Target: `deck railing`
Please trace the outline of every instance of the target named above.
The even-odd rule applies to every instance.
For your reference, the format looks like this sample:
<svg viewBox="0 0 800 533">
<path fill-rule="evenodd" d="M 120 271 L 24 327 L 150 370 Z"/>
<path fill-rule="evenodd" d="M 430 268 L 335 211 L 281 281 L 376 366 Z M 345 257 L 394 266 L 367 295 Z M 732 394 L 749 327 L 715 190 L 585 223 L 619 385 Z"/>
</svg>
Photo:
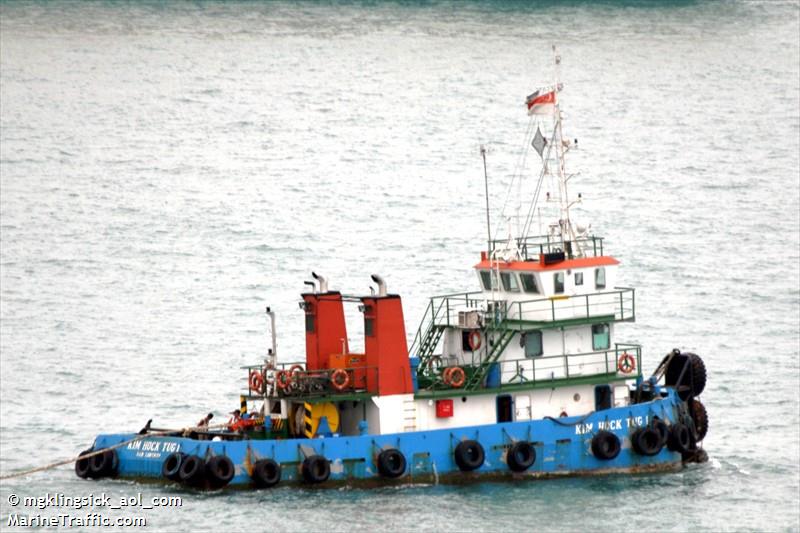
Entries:
<svg viewBox="0 0 800 533">
<path fill-rule="evenodd" d="M 626 343 L 618 343 L 611 349 L 584 353 L 549 356 L 528 357 L 512 360 L 506 360 L 498 362 L 500 366 L 500 380 L 502 385 L 559 380 L 607 374 L 615 374 L 628 377 L 635 377 L 641 374 L 641 345 Z M 626 354 L 632 356 L 636 362 L 634 368 L 623 372 L 619 367 L 621 358 Z"/>
<path fill-rule="evenodd" d="M 431 323 L 436 326 L 458 326 L 460 312 L 478 311 L 483 324 L 495 323 L 503 319 L 512 323 L 528 324 L 532 326 L 546 326 L 548 322 L 554 322 L 585 319 L 596 317 L 606 317 L 614 321 L 631 321 L 635 319 L 635 291 L 631 288 L 617 288 L 611 291 L 576 295 L 561 295 L 524 301 L 490 300 L 485 298 L 485 293 L 473 292 L 433 297 L 424 316 L 422 324 Z M 412 348 L 417 344 L 424 328 L 420 328 L 412 344 Z"/>
<path fill-rule="evenodd" d="M 305 370 L 305 362 L 278 363 L 274 369 L 268 368 L 264 365 L 251 365 L 240 367 L 247 371 L 247 395 L 261 397 L 266 392 L 268 397 L 290 397 L 299 396 L 305 398 L 312 398 L 324 396 L 349 395 L 379 390 L 379 375 L 378 368 L 373 366 L 364 366 L 335 369 Z M 253 371 L 259 372 L 262 378 L 268 380 L 269 384 L 260 390 L 254 390 L 249 377 Z M 332 383 L 333 373 L 337 370 L 345 371 L 347 378 L 346 384 L 338 388 Z M 278 385 L 279 372 L 286 373 L 286 386 L 282 387 Z"/>
<path fill-rule="evenodd" d="M 569 248 L 575 255 L 580 251 L 584 257 L 594 257 L 603 256 L 603 238 L 592 235 L 563 243 L 559 236 L 543 235 L 512 239 L 512 244 L 516 246 L 525 261 L 538 261 L 541 254 L 548 254 L 560 252 L 566 252 L 569 256 Z M 509 239 L 490 240 L 490 254 L 496 250 L 506 250 L 509 246 Z"/>
</svg>

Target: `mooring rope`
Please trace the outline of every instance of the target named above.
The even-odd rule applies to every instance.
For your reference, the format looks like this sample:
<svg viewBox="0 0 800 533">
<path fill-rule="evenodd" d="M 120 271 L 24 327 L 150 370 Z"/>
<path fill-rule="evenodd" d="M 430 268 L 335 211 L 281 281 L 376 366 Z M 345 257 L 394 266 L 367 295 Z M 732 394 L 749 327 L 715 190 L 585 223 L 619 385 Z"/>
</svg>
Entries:
<svg viewBox="0 0 800 533">
<path fill-rule="evenodd" d="M 68 459 L 59 461 L 38 467 L 1 476 L 0 480 L 10 479 L 56 468 L 65 465 L 73 463 L 80 459 L 87 459 L 101 454 L 127 445 L 134 442 L 148 438 L 176 434 L 185 435 L 194 431 L 226 428 L 230 424 L 219 424 L 208 426 L 195 426 L 172 430 L 159 430 L 140 434 L 133 438 L 99 450 L 97 450 Z"/>
</svg>

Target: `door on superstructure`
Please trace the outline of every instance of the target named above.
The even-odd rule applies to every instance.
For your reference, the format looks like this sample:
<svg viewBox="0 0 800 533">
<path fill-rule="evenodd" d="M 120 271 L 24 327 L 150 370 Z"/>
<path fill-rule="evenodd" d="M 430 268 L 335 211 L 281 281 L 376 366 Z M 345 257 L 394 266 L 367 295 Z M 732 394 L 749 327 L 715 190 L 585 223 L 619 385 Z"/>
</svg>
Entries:
<svg viewBox="0 0 800 533">
<path fill-rule="evenodd" d="M 497 412 L 497 422 L 500 423 L 513 421 L 513 403 L 511 395 L 501 395 L 496 398 Z"/>
<path fill-rule="evenodd" d="M 595 411 L 600 411 L 608 409 L 612 407 L 612 393 L 610 385 L 599 385 L 595 387 Z"/>
</svg>

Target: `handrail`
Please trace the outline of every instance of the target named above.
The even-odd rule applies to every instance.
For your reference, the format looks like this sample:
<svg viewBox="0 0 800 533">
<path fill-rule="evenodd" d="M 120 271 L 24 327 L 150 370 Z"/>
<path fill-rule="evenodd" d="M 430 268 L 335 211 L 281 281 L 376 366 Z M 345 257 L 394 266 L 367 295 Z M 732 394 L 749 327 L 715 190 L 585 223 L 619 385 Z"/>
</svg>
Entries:
<svg viewBox="0 0 800 533">
<path fill-rule="evenodd" d="M 635 371 L 630 374 L 622 374 L 627 378 L 634 378 L 641 375 L 641 345 L 629 343 L 615 343 L 614 348 L 583 353 L 530 357 L 499 361 L 501 386 L 516 383 L 532 383 L 606 374 L 621 374 L 617 367 L 619 358 L 623 353 L 635 354 L 636 364 Z"/>
<path fill-rule="evenodd" d="M 519 238 L 512 238 L 511 240 L 522 255 L 523 259 L 529 261 L 539 261 L 539 254 L 558 252 L 565 252 L 561 238 L 549 235 L 542 235 L 538 236 L 531 236 Z M 593 235 L 567 241 L 574 245 L 584 245 L 583 250 L 586 256 L 592 257 L 603 256 L 603 242 L 604 238 Z M 489 242 L 489 254 L 498 249 L 505 249 L 508 245 L 509 239 L 494 239 Z M 533 253 L 528 249 L 533 248 Z"/>
<path fill-rule="evenodd" d="M 411 347 L 415 349 L 422 340 L 422 332 L 426 334 L 432 326 L 449 326 L 454 325 L 457 313 L 466 310 L 478 311 L 488 321 L 492 319 L 488 308 L 504 307 L 504 320 L 541 323 L 605 316 L 613 316 L 615 321 L 635 321 L 635 289 L 626 287 L 619 287 L 614 290 L 573 295 L 561 295 L 557 298 L 548 297 L 519 301 L 511 301 L 502 299 L 472 298 L 467 296 L 475 293 L 466 293 L 456 298 L 450 297 L 433 297 L 428 309 L 435 307 L 436 313 L 427 312 Z"/>
<path fill-rule="evenodd" d="M 291 376 L 291 385 L 284 390 L 278 387 L 271 386 L 258 394 L 260 396 L 264 394 L 271 398 L 310 398 L 365 393 L 376 393 L 380 388 L 380 370 L 378 366 L 364 366 L 331 368 L 311 370 L 307 369 L 304 362 L 294 362 L 290 363 L 278 363 L 277 368 L 268 370 L 279 372 L 297 365 L 303 368 Z M 344 370 L 348 376 L 348 383 L 339 390 L 330 384 L 332 373 L 339 370 Z M 248 385 L 247 389 L 249 394 L 255 392 L 250 388 L 249 379 L 249 372 L 253 370 L 266 371 L 265 364 L 242 366 L 241 368 L 248 370 Z"/>
</svg>

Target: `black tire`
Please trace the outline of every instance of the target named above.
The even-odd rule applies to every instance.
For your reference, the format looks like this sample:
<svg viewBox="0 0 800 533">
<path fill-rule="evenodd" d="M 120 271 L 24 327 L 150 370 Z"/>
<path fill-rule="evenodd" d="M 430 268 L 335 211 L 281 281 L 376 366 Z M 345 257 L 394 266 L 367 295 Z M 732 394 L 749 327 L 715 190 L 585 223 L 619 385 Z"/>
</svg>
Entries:
<svg viewBox="0 0 800 533">
<path fill-rule="evenodd" d="M 217 455 L 210 458 L 206 464 L 205 473 L 211 487 L 217 489 L 226 486 L 233 478 L 235 474 L 235 466 L 231 459 L 224 455 Z"/>
<path fill-rule="evenodd" d="M 180 481 L 180 469 L 185 458 L 186 454 L 180 452 L 176 452 L 169 455 L 162 464 L 161 472 L 163 477 L 172 481 Z"/>
<path fill-rule="evenodd" d="M 320 455 L 312 455 L 304 460 L 302 464 L 302 474 L 305 481 L 310 484 L 318 484 L 327 481 L 330 475 L 330 465 L 327 459 Z"/>
<path fill-rule="evenodd" d="M 521 441 L 514 443 L 508 451 L 506 461 L 510 469 L 514 472 L 524 472 L 533 465 L 536 459 L 536 452 L 533 446 L 528 441 Z"/>
<path fill-rule="evenodd" d="M 666 445 L 669 437 L 669 428 L 667 424 L 662 420 L 658 418 L 654 418 L 652 422 L 652 428 L 660 435 L 661 439 L 661 446 Z"/>
<path fill-rule="evenodd" d="M 621 445 L 620 440 L 613 432 L 602 430 L 594 435 L 591 442 L 591 449 L 594 456 L 599 459 L 604 460 L 613 460 L 618 456 L 621 450 Z"/>
<path fill-rule="evenodd" d="M 81 452 L 78 458 L 75 463 L 75 472 L 77 476 L 84 479 L 90 476 L 90 458 L 83 458 L 83 456 L 93 451 L 91 448 Z"/>
<path fill-rule="evenodd" d="M 693 382 L 693 395 L 698 396 L 703 392 L 707 381 L 707 371 L 704 362 L 701 357 L 695 354 L 689 354 L 691 358 L 691 367 Z"/>
<path fill-rule="evenodd" d="M 392 479 L 398 478 L 405 473 L 407 464 L 405 457 L 399 450 L 393 448 L 381 451 L 377 459 L 378 470 L 381 476 Z"/>
<path fill-rule="evenodd" d="M 654 429 L 650 427 L 646 427 L 635 430 L 631 436 L 631 440 L 634 451 L 640 455 L 647 456 L 653 456 L 658 454 L 661 450 L 663 446 L 661 440 L 661 435 Z"/>
<path fill-rule="evenodd" d="M 698 399 L 694 399 L 691 408 L 692 417 L 695 427 L 696 437 L 696 441 L 702 441 L 707 434 L 709 423 L 708 415 L 705 407 Z"/>
<path fill-rule="evenodd" d="M 698 355 L 691 353 L 682 353 L 674 356 L 667 367 L 665 375 L 665 381 L 666 385 L 675 387 L 680 398 L 685 401 L 691 396 L 699 396 L 703 391 L 705 387 L 707 379 L 706 367 L 702 359 Z M 688 367 L 684 374 L 684 366 L 688 364 Z M 678 381 L 683 372 L 683 378 Z"/>
<path fill-rule="evenodd" d="M 89 459 L 89 476 L 93 478 L 99 478 L 112 476 L 116 474 L 118 466 L 118 458 L 115 450 L 106 450 L 99 454 L 94 456 Z"/>
<path fill-rule="evenodd" d="M 180 481 L 190 486 L 198 487 L 204 484 L 205 478 L 205 465 L 203 459 L 196 455 L 190 455 L 185 457 L 180 467 L 179 474 Z"/>
<path fill-rule="evenodd" d="M 484 464 L 485 457 L 485 453 L 483 448 L 480 443 L 474 440 L 466 440 L 459 443 L 456 447 L 454 453 L 455 461 L 460 470 L 465 472 L 475 470 Z"/>
<path fill-rule="evenodd" d="M 691 448 L 691 434 L 689 428 L 684 424 L 679 422 L 672 425 L 670 429 L 668 444 L 668 449 L 685 455 Z"/>
<path fill-rule="evenodd" d="M 253 469 L 252 477 L 253 481 L 258 488 L 269 488 L 275 486 L 280 482 L 282 473 L 280 465 L 272 459 L 261 459 L 256 462 Z"/>
</svg>

